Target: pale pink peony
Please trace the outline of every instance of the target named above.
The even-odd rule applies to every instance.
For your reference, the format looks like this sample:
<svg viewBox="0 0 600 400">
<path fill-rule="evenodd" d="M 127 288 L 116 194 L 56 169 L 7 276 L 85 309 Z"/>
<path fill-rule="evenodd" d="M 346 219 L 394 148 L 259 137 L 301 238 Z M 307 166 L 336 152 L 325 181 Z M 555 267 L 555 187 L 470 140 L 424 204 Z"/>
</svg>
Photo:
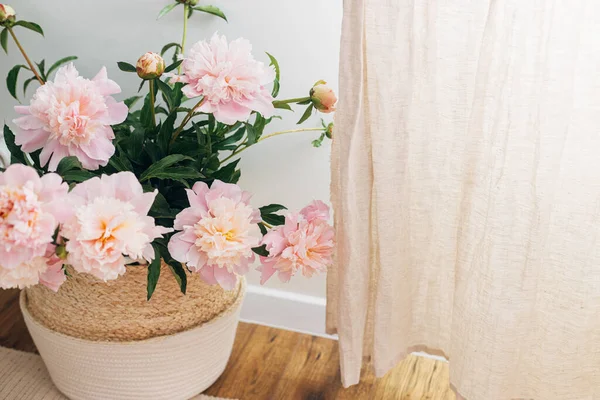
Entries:
<svg viewBox="0 0 600 400">
<path fill-rule="evenodd" d="M 69 204 L 72 208 L 72 214 L 62 227 L 61 234 L 67 240 L 66 249 L 68 253 L 67 262 L 79 272 L 91 274 L 105 281 L 114 279 L 125 273 L 125 265 L 132 260 L 154 260 L 155 254 L 150 242 L 173 230 L 156 225 L 153 218 L 147 215 L 155 199 L 157 192 L 144 193 L 141 185 L 132 172 L 121 172 L 110 176 L 106 175 L 93 178 L 77 185 L 69 195 Z"/>
<path fill-rule="evenodd" d="M 175 230 L 182 230 L 171 238 L 168 248 L 173 258 L 187 265 L 190 270 L 200 273 L 204 280 L 210 284 L 218 284 L 228 291 L 236 287 L 237 275 L 245 275 L 248 271 L 249 265 L 254 259 L 252 248 L 258 246 L 260 233 L 257 224 L 261 220 L 260 213 L 249 205 L 250 195 L 238 186 L 215 180 L 210 188 L 203 182 L 197 182 L 192 189 L 187 191 L 190 207 L 177 214 L 174 224 Z"/>
<path fill-rule="evenodd" d="M 117 103 L 110 95 L 120 93 L 120 87 L 113 81 L 108 79 L 106 69 L 102 68 L 92 80 L 82 78 L 72 63 L 59 69 L 53 82 L 49 82 L 38 88 L 29 106 L 18 106 L 14 109 L 25 116 L 12 121 L 20 128 L 16 133 L 15 142 L 22 147 L 22 151 L 30 153 L 41 148 L 40 160 L 43 166 L 47 164 L 50 171 L 54 171 L 62 158 L 75 155 L 85 168 L 91 170 L 107 165 L 109 159 L 114 154 L 115 148 L 112 142 L 114 135 L 111 125 L 121 123 L 126 119 L 128 111 L 127 106 L 122 102 Z"/>
<path fill-rule="evenodd" d="M 56 292 L 66 279 L 66 277 L 62 269 L 63 261 L 54 254 L 55 246 L 50 244 L 46 248 L 45 256 L 36 256 L 12 269 L 7 269 L 0 266 L 0 288 L 6 289 L 15 288 L 22 289 L 39 284 L 46 286 Z"/>
<path fill-rule="evenodd" d="M 8 167 L 5 172 L 0 173 L 0 266 L 6 270 L 12 270 L 36 257 L 44 256 L 48 244 L 52 242 L 53 235 L 58 225 L 66 217 L 63 208 L 69 187 L 58 175 L 53 173 L 47 174 L 40 178 L 34 168 L 19 164 L 15 164 Z"/>
<path fill-rule="evenodd" d="M 309 222 L 311 222 L 317 219 L 328 221 L 330 217 L 330 212 L 329 207 L 323 202 L 319 200 L 316 200 L 301 210 L 300 214 Z"/>
<path fill-rule="evenodd" d="M 225 37 L 214 34 L 210 41 L 202 41 L 195 44 L 191 49 L 181 65 L 184 75 L 173 77 L 172 81 L 188 83 L 183 89 L 184 94 L 189 98 L 204 96 L 204 101 L 198 111 L 213 114 L 217 121 L 230 125 L 240 121 L 247 121 L 254 110 L 268 118 L 274 114 L 273 98 L 266 86 L 274 82 L 275 74 L 273 69 L 254 59 L 251 54 L 252 46 L 247 40 L 241 38 L 228 43 Z"/>
<path fill-rule="evenodd" d="M 261 244 L 266 245 L 266 249 L 269 253 L 268 257 L 261 256 L 262 266 L 258 268 L 261 272 L 261 284 L 264 284 L 276 271 L 281 282 L 288 282 L 299 270 L 305 277 L 310 277 L 319 272 L 324 272 L 332 262 L 334 232 L 332 227 L 328 224 L 329 212 L 328 208 L 323 202 L 315 202 L 304 209 L 298 214 L 291 214 L 286 217 L 285 224 L 274 228 L 263 237 Z"/>
</svg>

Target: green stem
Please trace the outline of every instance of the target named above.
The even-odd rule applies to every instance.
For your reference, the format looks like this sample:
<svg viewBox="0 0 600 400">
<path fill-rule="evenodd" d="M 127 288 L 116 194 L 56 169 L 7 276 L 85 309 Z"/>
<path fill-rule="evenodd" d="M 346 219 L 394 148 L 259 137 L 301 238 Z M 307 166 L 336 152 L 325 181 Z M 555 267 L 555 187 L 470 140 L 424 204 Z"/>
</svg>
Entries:
<svg viewBox="0 0 600 400">
<path fill-rule="evenodd" d="M 45 83 L 39 74 L 20 43 L 11 27 L 7 27 L 8 30 L 16 44 L 36 78 L 42 86 Z"/>
<path fill-rule="evenodd" d="M 255 143 L 259 143 L 267 139 L 277 136 L 289 133 L 303 132 L 308 131 L 323 131 L 325 128 L 299 128 L 301 129 L 296 129 L 276 132 L 262 137 Z M 251 146 L 246 144 L 248 143 L 243 142 L 227 157 L 220 162 L 224 163 Z"/>
<path fill-rule="evenodd" d="M 303 97 L 299 98 L 294 98 L 286 100 L 277 100 L 278 102 L 283 103 L 297 103 L 305 101 L 310 100 L 310 97 Z"/>
<path fill-rule="evenodd" d="M 156 127 L 155 105 L 154 80 L 150 79 L 152 80 L 149 80 L 149 87 L 151 106 L 151 113 L 152 123 L 153 127 Z"/>
<path fill-rule="evenodd" d="M 245 140 L 244 142 L 237 146 L 235 150 L 229 156 L 222 160 L 221 159 L 221 163 L 224 163 L 228 161 L 236 155 L 240 153 L 248 147 L 247 143 Z"/>
<path fill-rule="evenodd" d="M 188 113 L 178 128 L 173 134 L 170 144 L 171 145 L 173 144 L 179 135 L 183 130 L 186 124 L 190 121 L 193 116 L 196 109 L 200 107 L 205 100 L 204 96 Z"/>
<path fill-rule="evenodd" d="M 304 128 L 289 130 L 276 132 L 262 137 L 256 142 L 258 143 L 270 138 L 281 135 L 289 133 L 301 132 L 308 131 L 323 131 L 324 128 L 318 127 L 320 128 Z"/>
<path fill-rule="evenodd" d="M 181 56 L 183 56 L 185 51 L 186 40 L 187 36 L 188 16 L 189 12 L 189 6 L 188 4 L 184 4 L 184 15 L 183 28 L 183 32 L 181 44 L 181 53 L 180 51 Z M 178 68 L 178 74 L 181 74 L 181 64 Z"/>
</svg>

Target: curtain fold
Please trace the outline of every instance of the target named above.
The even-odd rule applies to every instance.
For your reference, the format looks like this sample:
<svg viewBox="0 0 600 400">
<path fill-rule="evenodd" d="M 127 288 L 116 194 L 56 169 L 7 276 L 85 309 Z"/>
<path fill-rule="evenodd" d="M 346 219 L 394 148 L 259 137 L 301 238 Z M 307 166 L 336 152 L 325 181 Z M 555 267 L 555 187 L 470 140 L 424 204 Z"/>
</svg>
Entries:
<svg viewBox="0 0 600 400">
<path fill-rule="evenodd" d="M 426 350 L 449 357 L 452 386 L 468 400 L 533 399 L 588 400 L 600 398 L 600 4 L 592 0 L 345 0 L 340 65 L 340 94 L 332 152 L 332 194 L 338 245 L 336 263 L 328 275 L 328 332 L 339 334 L 343 384 L 347 386 L 358 382 L 363 358 L 371 357 L 376 374 L 382 375 L 412 350 Z"/>
</svg>

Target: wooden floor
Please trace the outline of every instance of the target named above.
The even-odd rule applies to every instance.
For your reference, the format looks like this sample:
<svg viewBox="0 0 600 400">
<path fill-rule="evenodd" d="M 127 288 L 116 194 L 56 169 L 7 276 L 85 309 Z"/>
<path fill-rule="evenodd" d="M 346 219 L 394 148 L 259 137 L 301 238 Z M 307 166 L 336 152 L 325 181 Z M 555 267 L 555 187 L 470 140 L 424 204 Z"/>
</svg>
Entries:
<svg viewBox="0 0 600 400">
<path fill-rule="evenodd" d="M 217 382 L 204 393 L 209 395 L 244 400 L 307 400 L 353 399 L 454 400 L 455 396 L 448 387 L 448 365 L 443 362 L 421 357 L 411 356 L 380 380 L 364 370 L 361 384 L 345 389 L 341 387 L 337 341 L 258 325 L 240 323 L 232 355 L 226 370 Z M 17 291 L 0 291 L 0 346 L 31 352 L 36 351 L 19 311 Z"/>
</svg>

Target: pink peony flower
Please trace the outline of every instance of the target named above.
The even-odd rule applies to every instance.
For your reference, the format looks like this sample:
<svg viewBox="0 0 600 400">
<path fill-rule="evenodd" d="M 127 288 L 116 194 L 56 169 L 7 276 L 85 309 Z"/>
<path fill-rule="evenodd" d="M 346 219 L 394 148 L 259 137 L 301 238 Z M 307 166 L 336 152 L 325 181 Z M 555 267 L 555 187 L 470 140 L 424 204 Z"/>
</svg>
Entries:
<svg viewBox="0 0 600 400">
<path fill-rule="evenodd" d="M 318 81 L 313 87 L 310 92 L 311 100 L 316 109 L 323 113 L 330 113 L 335 111 L 335 106 L 337 102 L 337 98 L 334 91 L 323 81 Z"/>
<path fill-rule="evenodd" d="M 328 221 L 330 217 L 330 211 L 328 206 L 323 202 L 319 200 L 316 200 L 301 210 L 300 214 L 309 222 L 319 219 L 323 220 Z"/>
<path fill-rule="evenodd" d="M 204 96 L 205 100 L 199 108 L 201 112 L 212 113 L 217 120 L 225 124 L 231 125 L 239 121 L 247 121 L 253 111 L 257 111 L 268 119 L 274 114 L 273 98 L 266 86 L 272 83 L 276 77 L 273 69 L 254 59 L 251 54 L 252 47 L 248 41 L 241 38 L 228 43 L 225 37 L 215 34 L 209 42 L 203 41 L 196 43 L 191 49 L 181 65 L 184 75 L 173 77 L 172 81 L 188 83 L 183 89 L 184 94 L 189 98 Z"/>
<path fill-rule="evenodd" d="M 252 248 L 258 246 L 260 233 L 257 224 L 261 220 L 259 211 L 252 208 L 249 204 L 250 195 L 238 186 L 215 180 L 210 188 L 203 182 L 197 182 L 192 189 L 187 191 L 190 207 L 185 209 L 176 216 L 174 228 L 181 231 L 173 236 L 168 244 L 168 248 L 173 258 L 187 265 L 192 271 L 199 272 L 205 281 L 210 284 L 218 284 L 228 291 L 236 287 L 237 275 L 245 275 L 248 271 L 249 265 L 254 259 Z"/>
<path fill-rule="evenodd" d="M 66 279 L 66 277 L 62 269 L 63 261 L 54 254 L 55 246 L 50 244 L 46 248 L 46 253 L 42 256 L 36 256 L 12 269 L 7 269 L 0 266 L 0 288 L 7 289 L 14 288 L 23 289 L 27 287 L 33 286 L 41 283 L 56 292 Z"/>
<path fill-rule="evenodd" d="M 113 81 L 108 79 L 105 67 L 91 80 L 81 78 L 72 63 L 59 69 L 53 82 L 49 82 L 37 89 L 29 106 L 18 106 L 14 109 L 25 116 L 12 121 L 20 128 L 16 133 L 15 142 L 22 147 L 23 152 L 32 152 L 41 148 L 40 160 L 43 166 L 47 164 L 50 171 L 54 171 L 62 158 L 69 156 L 76 156 L 85 168 L 91 170 L 107 165 L 109 159 L 114 153 L 115 149 L 112 143 L 114 133 L 110 125 L 121 123 L 125 120 L 128 112 L 127 106 L 122 102 L 117 103 L 110 95 L 120 93 L 120 87 Z"/>
<path fill-rule="evenodd" d="M 332 262 L 333 243 L 334 233 L 333 228 L 328 224 L 329 212 L 328 208 L 324 203 L 317 201 L 305 208 L 298 214 L 291 214 L 286 217 L 285 224 L 274 228 L 263 237 L 261 244 L 266 245 L 266 249 L 269 253 L 268 257 L 261 257 L 262 266 L 258 268 L 261 272 L 261 284 L 263 284 L 277 271 L 281 282 L 287 282 L 299 271 L 305 276 L 310 277 L 319 272 L 324 272 Z"/>
<path fill-rule="evenodd" d="M 64 219 L 66 215 L 63 209 L 69 186 L 55 173 L 47 174 L 40 178 L 34 168 L 19 164 L 15 164 L 8 167 L 5 172 L 0 173 L 0 266 L 5 270 L 12 270 L 36 257 L 44 256 L 48 244 L 52 242 L 54 233 L 59 223 Z"/>
<path fill-rule="evenodd" d="M 153 218 L 147 215 L 158 192 L 144 193 L 141 185 L 132 172 L 121 172 L 110 176 L 106 175 L 93 178 L 77 185 L 69 195 L 70 204 L 72 211 L 70 218 L 62 225 L 61 234 L 66 240 L 67 260 L 78 272 L 91 274 L 105 281 L 114 279 L 125 273 L 125 266 L 129 259 L 151 261 L 156 256 L 150 242 L 173 229 L 156 226 Z"/>
</svg>

